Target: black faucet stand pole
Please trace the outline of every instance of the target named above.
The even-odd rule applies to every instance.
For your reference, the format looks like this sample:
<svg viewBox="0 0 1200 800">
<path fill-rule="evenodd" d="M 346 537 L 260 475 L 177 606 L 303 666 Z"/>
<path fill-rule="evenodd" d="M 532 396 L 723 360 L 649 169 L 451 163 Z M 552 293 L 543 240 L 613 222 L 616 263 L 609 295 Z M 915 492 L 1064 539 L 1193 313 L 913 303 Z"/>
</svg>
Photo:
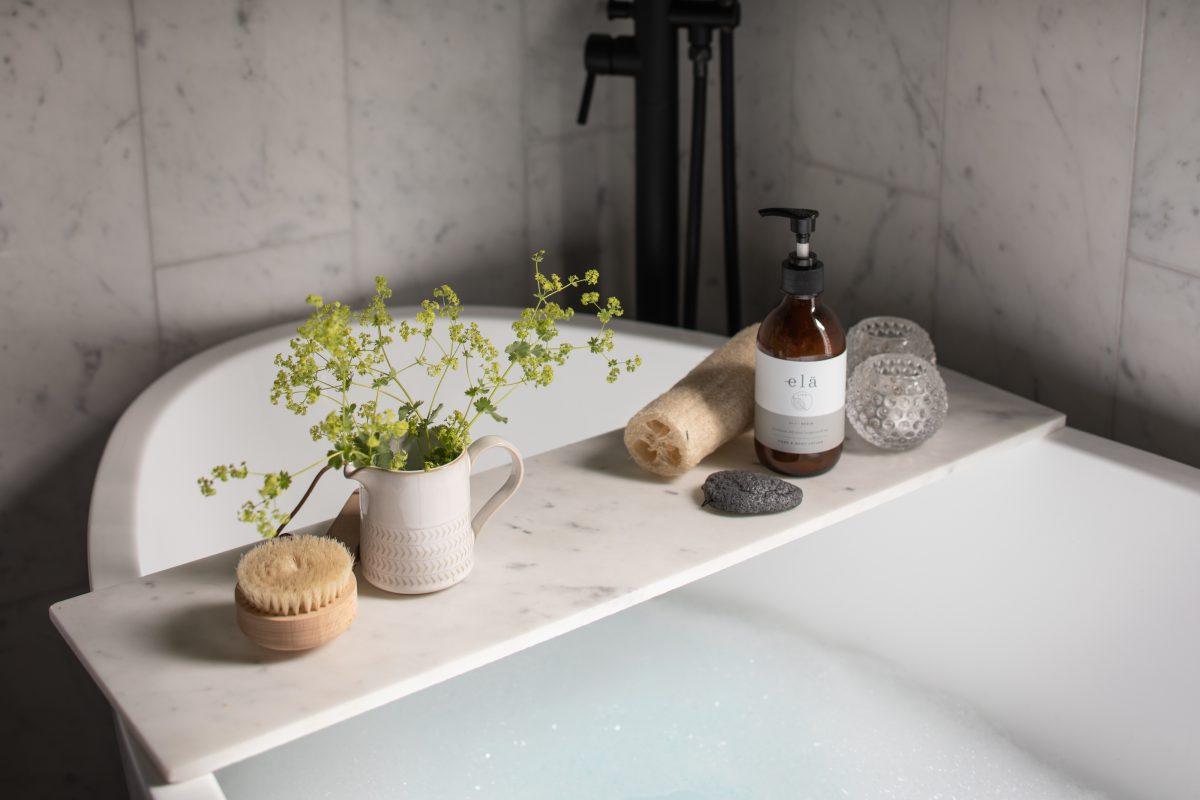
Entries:
<svg viewBox="0 0 1200 800">
<path fill-rule="evenodd" d="M 640 63 L 635 90 L 636 116 L 636 188 L 636 311 L 639 319 L 669 325 L 678 325 L 679 279 L 679 175 L 678 126 L 679 112 L 677 32 L 669 17 L 671 0 L 636 0 L 633 11 Z"/>
</svg>

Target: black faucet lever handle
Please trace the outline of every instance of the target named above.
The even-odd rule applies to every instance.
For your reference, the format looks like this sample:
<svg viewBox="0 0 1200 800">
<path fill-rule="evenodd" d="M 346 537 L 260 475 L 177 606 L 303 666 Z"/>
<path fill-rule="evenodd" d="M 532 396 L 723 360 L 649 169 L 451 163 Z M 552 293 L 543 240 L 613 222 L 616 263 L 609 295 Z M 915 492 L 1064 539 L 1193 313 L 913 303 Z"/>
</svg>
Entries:
<svg viewBox="0 0 1200 800">
<path fill-rule="evenodd" d="M 592 34 L 587 37 L 584 50 L 584 65 L 587 74 L 576 123 L 582 125 L 586 124 L 592 99 L 596 75 L 620 75 L 631 76 L 639 73 L 641 61 L 634 36 L 619 36 L 615 37 L 605 34 Z"/>
<path fill-rule="evenodd" d="M 586 76 L 580 105 L 577 117 L 577 124 L 581 125 L 585 125 L 587 121 L 595 84 L 596 73 L 592 71 L 588 71 Z"/>
</svg>

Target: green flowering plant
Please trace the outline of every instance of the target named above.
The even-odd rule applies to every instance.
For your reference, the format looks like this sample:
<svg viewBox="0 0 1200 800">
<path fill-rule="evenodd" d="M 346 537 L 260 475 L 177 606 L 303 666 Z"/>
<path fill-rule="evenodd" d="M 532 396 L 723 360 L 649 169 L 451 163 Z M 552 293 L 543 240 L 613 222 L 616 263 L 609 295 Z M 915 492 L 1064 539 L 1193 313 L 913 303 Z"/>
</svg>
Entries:
<svg viewBox="0 0 1200 800">
<path fill-rule="evenodd" d="M 376 277 L 374 295 L 361 311 L 311 294 L 306 301 L 314 309 L 289 342 L 289 351 L 274 358 L 278 369 L 270 394 L 271 402 L 303 417 L 320 404 L 330 409 L 309 430 L 312 439 L 328 446 L 324 456 L 297 471 L 253 472 L 243 463 L 219 465 L 197 480 L 203 496 L 215 495 L 217 483 L 252 477 L 262 478 L 256 496 L 240 505 L 238 519 L 255 526 L 263 537 L 275 536 L 289 522 L 325 471 L 346 466 L 392 470 L 431 469 L 454 461 L 471 441 L 471 427 L 485 415 L 501 423 L 507 422 L 499 407 L 521 386 L 547 387 L 574 353 L 584 349 L 602 359 L 610 383 L 641 365 L 640 357 L 617 358 L 611 320 L 624 314 L 617 297 L 600 298 L 598 270 L 588 269 L 583 276 L 542 273 L 545 251 L 532 255 L 535 304 L 522 310 L 511 326 L 514 338 L 501 350 L 474 323 L 461 320 L 462 307 L 458 295 L 447 284 L 436 288 L 411 321 L 395 321 L 386 306 L 392 294 L 384 277 Z M 559 341 L 559 323 L 573 318 L 575 310 L 562 293 L 579 288 L 578 307 L 595 313 L 600 329 L 582 345 Z M 278 501 L 297 476 L 314 469 L 320 470 L 291 514 L 279 510 Z M 438 399 L 447 375 L 462 368 L 467 382 L 462 399 L 451 409 Z M 434 384 L 427 401 L 410 390 L 414 371 L 423 372 Z M 415 354 L 396 361 L 388 348 L 399 340 Z"/>
</svg>

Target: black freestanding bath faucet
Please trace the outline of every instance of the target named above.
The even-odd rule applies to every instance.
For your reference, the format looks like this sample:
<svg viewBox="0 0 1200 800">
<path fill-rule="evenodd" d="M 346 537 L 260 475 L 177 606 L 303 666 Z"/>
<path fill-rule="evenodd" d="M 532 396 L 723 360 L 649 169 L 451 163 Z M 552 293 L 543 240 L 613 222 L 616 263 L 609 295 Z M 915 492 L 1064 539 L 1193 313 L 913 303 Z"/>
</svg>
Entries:
<svg viewBox="0 0 1200 800">
<path fill-rule="evenodd" d="M 733 112 L 733 30 L 741 19 L 738 0 L 609 0 L 606 13 L 610 19 L 633 19 L 633 36 L 590 35 L 586 41 L 584 56 L 586 76 L 577 122 L 586 124 L 596 75 L 623 75 L 635 78 L 636 190 L 636 311 L 638 319 L 672 325 L 679 325 L 679 153 L 678 30 L 687 29 L 694 78 L 691 159 L 689 172 L 688 219 L 684 267 L 683 324 L 694 329 L 698 304 L 699 258 L 707 72 L 713 29 L 720 30 L 721 62 L 722 167 L 724 209 L 727 324 L 731 332 L 740 326 L 740 279 L 738 274 Z"/>
</svg>

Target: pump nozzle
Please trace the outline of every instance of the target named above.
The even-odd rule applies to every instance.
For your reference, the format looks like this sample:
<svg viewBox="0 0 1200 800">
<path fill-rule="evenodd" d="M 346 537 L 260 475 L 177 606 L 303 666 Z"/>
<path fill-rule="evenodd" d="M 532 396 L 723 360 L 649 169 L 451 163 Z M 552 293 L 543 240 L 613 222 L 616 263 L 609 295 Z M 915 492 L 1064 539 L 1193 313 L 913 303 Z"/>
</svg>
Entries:
<svg viewBox="0 0 1200 800">
<path fill-rule="evenodd" d="M 820 215 L 818 211 L 811 209 L 797 208 L 772 207 L 759 209 L 759 215 L 765 217 L 772 216 L 789 218 L 791 230 L 797 234 L 798 241 L 802 235 L 805 241 L 815 229 L 816 218 Z"/>
<path fill-rule="evenodd" d="M 771 207 L 758 210 L 761 217 L 782 217 L 790 220 L 790 227 L 796 238 L 795 253 L 783 262 L 783 289 L 793 294 L 817 294 L 823 289 L 823 265 L 815 252 L 810 252 L 809 239 L 815 228 L 818 211 L 813 209 L 778 207 Z"/>
<path fill-rule="evenodd" d="M 796 234 L 796 257 L 803 259 L 809 257 L 809 239 L 811 234 L 815 229 L 816 219 L 819 215 L 818 211 L 812 209 L 777 207 L 759 209 L 760 216 L 766 217 L 771 216 L 789 218 L 792 232 Z"/>
</svg>

